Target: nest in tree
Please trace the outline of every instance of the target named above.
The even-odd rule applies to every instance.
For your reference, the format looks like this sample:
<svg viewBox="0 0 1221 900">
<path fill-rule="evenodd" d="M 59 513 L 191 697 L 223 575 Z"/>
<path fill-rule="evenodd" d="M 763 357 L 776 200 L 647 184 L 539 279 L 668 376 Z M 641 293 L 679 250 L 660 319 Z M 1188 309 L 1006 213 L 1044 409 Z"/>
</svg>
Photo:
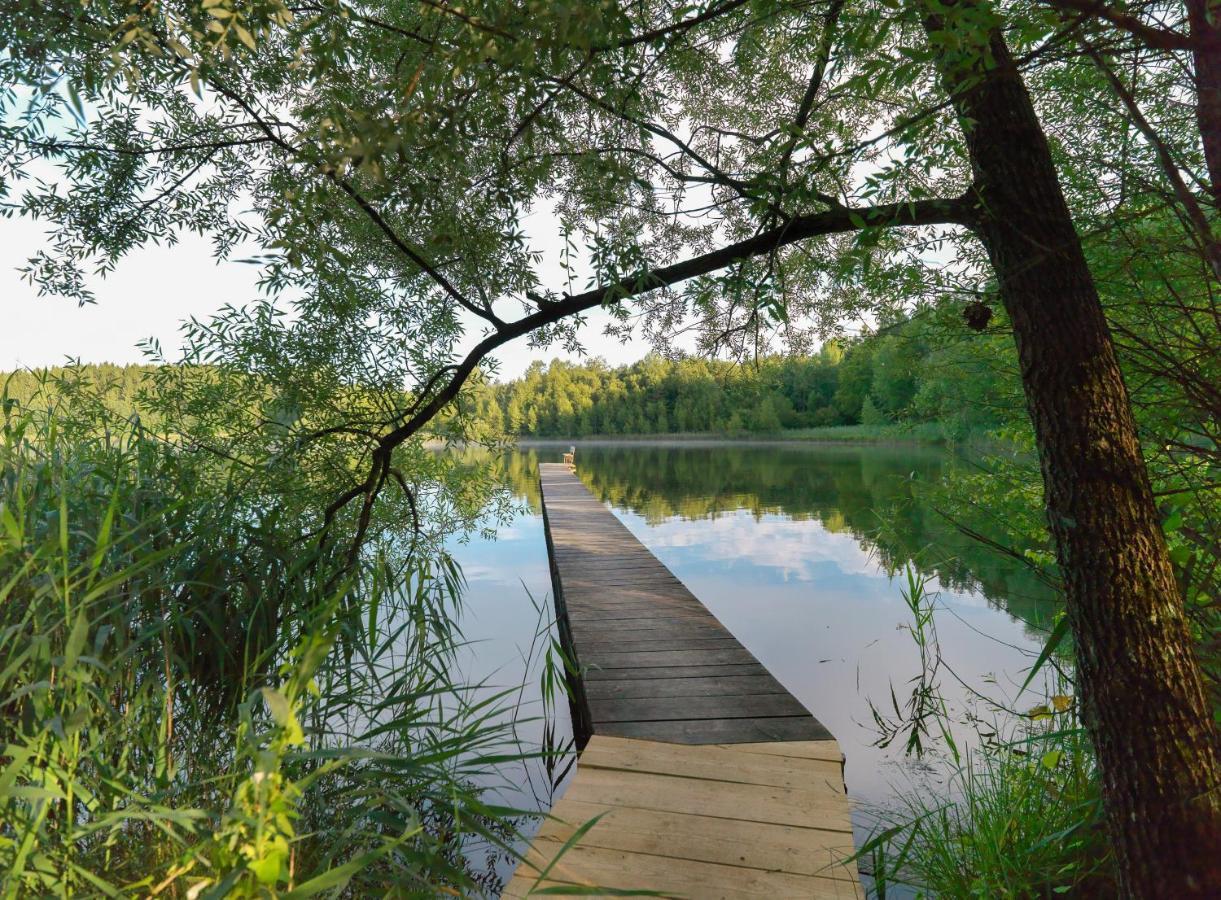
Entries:
<svg viewBox="0 0 1221 900">
<path fill-rule="evenodd" d="M 991 308 L 985 303 L 977 301 L 967 305 L 962 312 L 967 326 L 976 331 L 983 331 L 987 326 L 993 314 Z"/>
</svg>

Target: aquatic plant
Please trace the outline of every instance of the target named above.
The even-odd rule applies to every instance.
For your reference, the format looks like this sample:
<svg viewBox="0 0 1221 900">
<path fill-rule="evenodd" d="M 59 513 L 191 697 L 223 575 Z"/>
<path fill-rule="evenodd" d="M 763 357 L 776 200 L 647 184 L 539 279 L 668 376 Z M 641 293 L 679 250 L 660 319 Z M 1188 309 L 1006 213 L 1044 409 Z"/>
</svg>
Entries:
<svg viewBox="0 0 1221 900">
<path fill-rule="evenodd" d="M 986 897 L 1114 896 L 1117 889 L 1115 862 L 1104 824 L 1099 779 L 1092 747 L 1080 720 L 1070 672 L 1056 665 L 1047 699 L 1021 712 L 980 694 L 993 713 L 988 719 L 973 713 L 962 718 L 973 733 L 968 746 L 955 738 L 951 711 L 938 689 L 943 663 L 935 629 L 936 605 L 925 577 L 909 564 L 903 591 L 913 618 L 908 628 L 919 651 L 920 670 L 911 680 L 910 696 L 902 703 L 892 690 L 890 713 L 873 708 L 882 745 L 904 736 L 906 753 L 917 755 L 940 750 L 952 767 L 944 784 L 915 786 L 897 792 L 898 803 L 879 812 L 876 826 L 855 856 L 872 878 L 872 894 L 884 899 L 895 885 L 917 890 L 919 896 Z M 1035 661 L 1024 690 L 1057 651 L 1054 643 Z"/>
</svg>

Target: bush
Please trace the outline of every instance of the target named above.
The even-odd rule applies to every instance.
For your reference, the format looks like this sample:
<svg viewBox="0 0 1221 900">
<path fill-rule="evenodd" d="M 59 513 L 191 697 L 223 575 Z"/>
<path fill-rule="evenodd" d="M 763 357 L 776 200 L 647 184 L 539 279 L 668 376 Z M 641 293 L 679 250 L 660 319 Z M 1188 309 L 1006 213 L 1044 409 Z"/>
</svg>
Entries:
<svg viewBox="0 0 1221 900">
<path fill-rule="evenodd" d="M 811 423 L 812 427 L 829 427 L 841 424 L 841 417 L 837 409 L 831 406 L 825 406 L 818 409 L 812 414 Z"/>
<path fill-rule="evenodd" d="M 908 564 L 903 594 L 914 619 L 908 627 L 919 652 L 921 671 L 912 681 L 910 697 L 902 707 L 892 691 L 893 719 L 872 708 L 881 747 L 905 735 L 907 753 L 922 755 L 929 750 L 928 741 L 939 734 L 951 759 L 959 765 L 945 788 L 913 790 L 901 795 L 898 808 L 881 811 L 881 827 L 857 852 L 872 863 L 875 895 L 884 898 L 893 884 L 913 886 L 929 896 L 1033 898 L 1069 894 L 1079 897 L 1111 897 L 1118 893 L 1113 858 L 1104 827 L 1099 781 L 1091 745 L 1076 716 L 1076 704 L 1063 672 L 1056 675 L 1060 691 L 1016 720 L 1002 705 L 995 708 L 1002 724 L 986 727 L 972 714 L 967 721 L 976 728 L 977 748 L 963 754 L 955 741 L 937 679 L 943 665 L 935 621 L 936 597 L 927 591 L 927 578 Z M 1011 739 L 999 738 L 1007 730 Z"/>
</svg>

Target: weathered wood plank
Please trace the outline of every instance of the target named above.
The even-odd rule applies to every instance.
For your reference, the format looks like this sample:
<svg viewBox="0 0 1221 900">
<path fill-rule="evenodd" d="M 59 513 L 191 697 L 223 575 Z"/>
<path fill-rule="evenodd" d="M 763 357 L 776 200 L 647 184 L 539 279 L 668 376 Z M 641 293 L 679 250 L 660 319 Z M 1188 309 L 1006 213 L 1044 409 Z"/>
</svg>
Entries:
<svg viewBox="0 0 1221 900">
<path fill-rule="evenodd" d="M 725 745 L 725 749 L 731 749 L 737 752 L 747 752 L 806 759 L 843 761 L 843 756 L 837 742 L 832 739 L 819 739 L 821 740 L 802 741 L 750 743 L 741 743 Z"/>
<path fill-rule="evenodd" d="M 656 573 L 668 574 L 666 569 L 653 558 L 644 558 L 639 554 L 594 557 L 590 554 L 583 554 L 576 556 L 557 554 L 555 559 L 559 565 L 579 574 L 598 575 L 609 572 Z"/>
<path fill-rule="evenodd" d="M 633 585 L 620 585 L 604 584 L 599 587 L 604 597 L 599 598 L 596 591 L 586 586 L 565 594 L 567 602 L 574 607 L 586 607 L 593 611 L 605 609 L 630 608 L 662 610 L 670 606 L 684 608 L 696 608 L 708 615 L 712 614 L 694 598 L 675 590 L 668 592 L 662 589 L 646 594 Z M 609 591 L 612 596 L 606 596 Z"/>
<path fill-rule="evenodd" d="M 589 635 L 604 634 L 616 634 L 629 635 L 633 634 L 708 633 L 729 633 L 720 622 L 709 614 L 704 621 L 691 621 L 691 617 L 683 617 L 676 620 L 662 614 L 648 618 L 623 621 L 573 623 L 574 632 L 578 630 L 586 631 Z"/>
<path fill-rule="evenodd" d="M 770 673 L 760 664 L 756 662 L 750 664 L 728 665 L 696 665 L 672 667 L 616 669 L 589 668 L 582 673 L 586 682 L 602 680 L 617 681 L 637 679 L 648 679 L 655 680 L 709 677 L 725 677 L 739 675 L 765 675 Z"/>
<path fill-rule="evenodd" d="M 659 741 L 670 741 L 694 744 L 714 744 L 774 741 L 778 742 L 789 741 L 824 740 L 830 737 L 829 732 L 816 720 L 807 715 L 800 717 L 786 717 L 743 719 L 695 720 L 656 722 L 627 722 L 599 723 L 598 734 Z"/>
<path fill-rule="evenodd" d="M 595 590 L 611 586 L 617 586 L 637 588 L 660 587 L 676 590 L 681 588 L 681 582 L 666 573 L 652 573 L 646 574 L 631 572 L 614 572 L 601 575 L 591 575 L 578 574 L 570 576 L 561 576 L 563 584 L 572 589 L 590 589 Z"/>
<path fill-rule="evenodd" d="M 664 600 L 690 600 L 703 607 L 677 580 L 667 581 L 659 578 L 649 579 L 626 578 L 610 580 L 565 579 L 561 578 L 564 597 L 573 601 L 585 600 L 602 603 L 627 602 L 643 603 Z"/>
<path fill-rule="evenodd" d="M 574 631 L 579 631 L 577 638 L 582 644 L 596 650 L 617 647 L 626 652 L 647 651 L 652 648 L 667 647 L 671 649 L 714 649 L 734 645 L 734 639 L 727 633 L 711 627 L 683 629 L 637 630 L 622 631 L 614 628 L 597 628 L 595 623 L 582 621 Z M 688 642 L 693 646 L 682 646 Z M 697 642 L 703 646 L 694 646 Z"/>
<path fill-rule="evenodd" d="M 581 768 L 624 769 L 716 781 L 726 781 L 802 789 L 814 789 L 824 785 L 836 793 L 843 793 L 842 764 L 840 760 L 783 757 L 754 753 L 743 753 L 734 749 L 735 745 L 683 745 L 625 739 L 601 735 L 587 746 L 580 759 Z"/>
<path fill-rule="evenodd" d="M 710 618 L 711 614 L 695 600 L 690 598 L 659 598 L 649 600 L 628 600 L 599 602 L 591 598 L 585 599 L 568 599 L 566 606 L 575 612 L 585 612 L 594 613 L 620 611 L 636 611 L 644 618 L 653 618 L 671 611 L 686 611 L 695 610 Z"/>
<path fill-rule="evenodd" d="M 698 609 L 710 616 L 709 611 L 692 596 L 676 591 L 670 592 L 658 591 L 648 594 L 636 590 L 623 592 L 615 591 L 612 596 L 606 597 L 606 586 L 602 586 L 603 595 L 600 599 L 594 591 L 586 590 L 565 592 L 566 604 L 574 608 L 588 608 L 592 610 L 624 608 L 636 608 L 644 610 L 663 610 L 670 607 Z"/>
<path fill-rule="evenodd" d="M 690 636 L 682 637 L 674 636 L 635 641 L 618 639 L 606 640 L 589 640 L 582 644 L 584 653 L 595 655 L 608 652 L 646 652 L 660 649 L 673 650 L 691 650 L 724 649 L 739 646 L 733 636 L 723 635 L 710 637 Z"/>
<path fill-rule="evenodd" d="M 601 620 L 611 621 L 622 620 L 638 620 L 642 618 L 642 611 L 633 608 L 619 609 L 599 609 L 591 607 L 581 609 L 579 614 L 581 618 L 591 622 Z M 714 618 L 705 610 L 678 606 L 659 608 L 658 618 L 677 618 L 684 617 L 705 620 Z"/>
<path fill-rule="evenodd" d="M 538 840 L 567 841 L 581 824 L 602 813 L 604 818 L 589 830 L 582 841 L 583 845 L 683 859 L 711 862 L 731 862 L 742 867 L 853 880 L 855 875 L 849 867 L 837 865 L 854 852 L 851 832 L 803 828 L 706 816 L 619 807 L 613 808 L 569 800 L 563 805 L 567 821 L 550 819 L 539 830 Z"/>
<path fill-rule="evenodd" d="M 644 884 L 656 885 L 653 889 L 689 898 L 738 898 L 742 897 L 823 898 L 854 898 L 863 896 L 854 882 L 839 879 L 814 877 L 713 863 L 695 861 L 577 845 L 562 857 L 548 876 L 558 884 L 593 883 L 622 890 L 641 889 Z M 524 865 L 538 872 L 552 859 L 534 850 Z"/>
<path fill-rule="evenodd" d="M 704 621 L 691 622 L 689 617 L 681 617 L 681 621 L 674 621 L 665 615 L 665 609 L 658 609 L 656 614 L 640 620 L 619 621 L 603 624 L 582 624 L 580 627 L 590 630 L 592 634 L 603 634 L 626 635 L 631 640 L 642 639 L 646 635 L 671 636 L 679 634 L 697 636 L 704 634 L 730 635 L 731 633 L 709 613 Z M 592 601 L 578 601 L 578 606 L 594 608 Z"/>
<path fill-rule="evenodd" d="M 742 784 L 628 771 L 616 771 L 591 767 L 572 783 L 564 798 L 605 805 L 713 816 L 745 821 L 837 830 L 850 829 L 850 808 L 844 797 L 825 790 L 801 790 L 762 785 Z"/>
<path fill-rule="evenodd" d="M 656 884 L 661 897 L 706 900 L 734 900 L 738 898 L 801 898 L 805 900 L 855 900 L 864 896 L 857 883 L 835 879 L 813 878 L 705 863 L 689 862 L 679 866 L 674 860 L 593 848 L 565 856 L 540 887 L 557 888 L 564 886 L 597 884 L 616 890 L 619 897 L 625 892 L 642 890 L 641 884 Z M 528 892 L 534 885 L 535 869 L 531 866 L 507 886 L 502 896 L 515 899 L 530 896 Z"/>
<path fill-rule="evenodd" d="M 787 694 L 784 688 L 770 675 L 739 675 L 735 676 L 651 679 L 597 680 L 586 683 L 586 691 L 591 701 L 595 699 L 604 699 L 648 697 L 685 697 Z"/>
<path fill-rule="evenodd" d="M 709 720 L 801 716 L 806 714 L 804 707 L 788 694 L 753 695 L 664 698 L 590 699 L 590 709 L 595 723 L 625 722 L 656 722 L 674 720 Z"/>
<path fill-rule="evenodd" d="M 640 669 L 657 667 L 694 666 L 741 664 L 756 662 L 755 657 L 740 645 L 733 648 L 718 650 L 668 650 L 601 653 L 596 657 L 601 668 Z M 582 662 L 586 661 L 582 653 Z"/>
</svg>

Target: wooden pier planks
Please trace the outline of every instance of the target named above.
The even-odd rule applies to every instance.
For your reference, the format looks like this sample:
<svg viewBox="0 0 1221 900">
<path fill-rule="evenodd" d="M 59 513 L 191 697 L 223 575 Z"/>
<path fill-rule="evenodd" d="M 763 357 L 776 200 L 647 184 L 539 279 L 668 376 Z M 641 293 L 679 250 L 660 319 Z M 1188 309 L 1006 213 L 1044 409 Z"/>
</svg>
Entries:
<svg viewBox="0 0 1221 900">
<path fill-rule="evenodd" d="M 688 745 L 623 739 L 595 734 L 582 753 L 575 779 L 538 834 L 502 896 L 524 898 L 536 887 L 574 886 L 659 891 L 662 896 L 723 900 L 734 898 L 863 898 L 854 863 L 844 863 L 854 852 L 848 801 L 843 791 L 840 754 L 835 741 L 804 741 L 764 744 Z M 559 854 L 565 842 L 594 817 L 600 817 L 569 851 Z"/>
<path fill-rule="evenodd" d="M 830 740 L 830 734 L 621 522 L 593 496 L 566 464 L 541 464 L 540 475 L 554 587 L 562 640 L 584 675 L 576 691 L 574 718 L 581 744 L 592 734 L 693 744 Z"/>
<path fill-rule="evenodd" d="M 841 752 L 826 730 L 578 480 L 567 465 L 542 465 L 540 473 L 559 630 L 581 673 L 574 683 L 574 723 L 582 750 L 573 781 L 544 824 L 502 896 L 527 897 L 536 886 L 599 896 L 598 889 L 657 891 L 663 896 L 724 900 L 753 897 L 852 900 L 863 897 L 855 864 L 844 862 L 854 851 Z M 587 822 L 595 824 L 564 852 L 564 845 Z"/>
</svg>

